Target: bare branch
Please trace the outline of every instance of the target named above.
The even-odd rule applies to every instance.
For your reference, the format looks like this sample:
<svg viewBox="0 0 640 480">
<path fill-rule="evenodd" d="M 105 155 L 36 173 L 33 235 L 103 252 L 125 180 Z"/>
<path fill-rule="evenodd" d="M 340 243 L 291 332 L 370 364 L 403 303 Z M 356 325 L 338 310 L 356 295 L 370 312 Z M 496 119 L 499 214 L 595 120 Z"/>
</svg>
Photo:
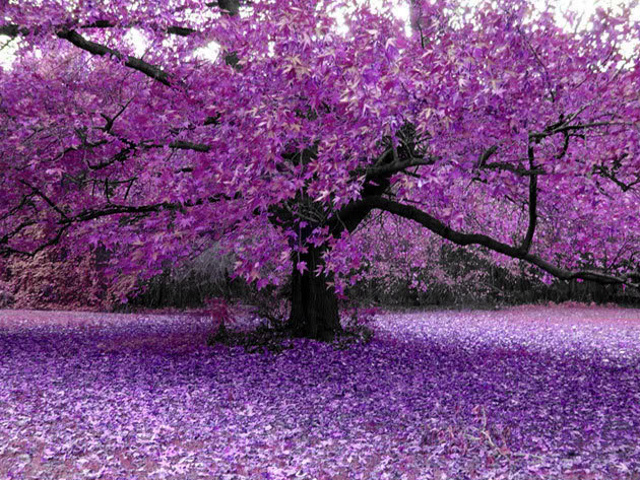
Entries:
<svg viewBox="0 0 640 480">
<path fill-rule="evenodd" d="M 135 27 L 137 24 L 119 25 L 108 20 L 97 20 L 91 23 L 75 27 L 83 30 L 90 29 L 124 28 L 128 28 Z M 0 34 L 14 38 L 18 36 L 25 36 L 31 33 L 29 29 L 14 24 L 0 25 Z M 167 28 L 166 33 L 185 37 L 199 32 L 192 28 L 176 25 Z"/>
<path fill-rule="evenodd" d="M 214 203 L 224 200 L 232 200 L 239 198 L 237 193 L 234 197 L 223 194 L 219 194 L 184 202 L 164 202 L 147 205 L 122 205 L 110 203 L 100 208 L 86 209 L 74 215 L 66 214 L 46 196 L 42 196 L 40 192 L 36 190 L 34 194 L 41 196 L 61 217 L 57 223 L 59 227 L 54 236 L 31 251 L 22 251 L 9 246 L 9 241 L 27 227 L 36 225 L 38 221 L 31 219 L 25 220 L 12 231 L 0 238 L 0 256 L 8 256 L 13 254 L 29 256 L 35 255 L 42 250 L 58 243 L 66 231 L 73 225 L 115 215 L 144 215 L 166 211 L 184 211 L 188 208 L 204 205 L 208 203 Z"/>
<path fill-rule="evenodd" d="M 99 128 L 107 133 L 111 133 L 111 130 L 115 121 L 120 117 L 132 102 L 135 97 L 130 98 L 119 110 L 113 117 L 110 117 L 105 114 L 100 114 L 106 121 L 105 127 Z"/>
</svg>

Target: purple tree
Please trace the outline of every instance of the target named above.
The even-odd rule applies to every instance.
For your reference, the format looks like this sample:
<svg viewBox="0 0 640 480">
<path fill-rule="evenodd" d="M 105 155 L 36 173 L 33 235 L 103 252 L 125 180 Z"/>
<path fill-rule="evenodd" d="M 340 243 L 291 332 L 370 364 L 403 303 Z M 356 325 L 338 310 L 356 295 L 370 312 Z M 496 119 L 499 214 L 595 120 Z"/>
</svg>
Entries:
<svg viewBox="0 0 640 480">
<path fill-rule="evenodd" d="M 0 253 L 29 255 L 62 241 L 78 255 L 97 245 L 119 253 L 111 272 L 155 274 L 164 262 L 174 262 L 219 240 L 235 251 L 237 272 L 262 287 L 290 273 L 292 284 L 290 324 L 299 335 L 330 339 L 340 328 L 335 290 L 336 276 L 352 273 L 361 259 L 357 229 L 366 234 L 372 212 L 381 211 L 410 221 L 454 244 L 479 247 L 499 261 L 505 257 L 528 262 L 552 277 L 637 286 L 640 200 L 640 61 L 634 50 L 640 29 L 629 8 L 599 10 L 588 20 L 558 15 L 555 9 L 537 10 L 524 0 L 504 0 L 469 6 L 453 1 L 411 2 L 410 26 L 396 16 L 390 4 L 374 7 L 364 2 L 281 0 L 243 4 L 233 1 L 77 2 L 72 8 L 53 0 L 44 0 L 39 6 L 4 2 L 0 31 L 17 45 L 15 61 L 1 72 L 0 219 Z M 372 240 L 389 244 L 421 240 L 413 227 Z M 134 56 L 133 31 L 145 41 L 144 55 Z M 202 51 L 216 47 L 220 53 L 215 60 L 203 58 Z"/>
</svg>

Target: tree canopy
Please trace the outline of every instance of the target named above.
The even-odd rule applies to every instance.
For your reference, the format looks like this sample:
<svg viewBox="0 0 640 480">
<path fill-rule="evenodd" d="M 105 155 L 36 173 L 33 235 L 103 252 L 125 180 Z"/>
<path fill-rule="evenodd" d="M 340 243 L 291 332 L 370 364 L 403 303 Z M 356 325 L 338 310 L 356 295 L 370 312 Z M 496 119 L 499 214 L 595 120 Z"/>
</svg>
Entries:
<svg viewBox="0 0 640 480">
<path fill-rule="evenodd" d="M 405 6 L 411 17 L 403 20 L 398 2 L 278 0 L 245 2 L 192 0 L 129 2 L 97 1 L 21 3 L 3 2 L 0 34 L 15 46 L 14 60 L 0 71 L 0 254 L 30 254 L 61 242 L 78 254 L 98 244 L 117 252 L 117 272 L 140 271 L 150 277 L 164 264 L 221 241 L 235 251 L 237 272 L 262 287 L 292 272 L 349 276 L 364 256 L 359 247 L 375 211 L 406 219 L 457 245 L 479 245 L 499 258 L 521 259 L 560 279 L 580 279 L 637 286 L 640 230 L 640 59 L 636 51 L 640 27 L 629 6 L 597 10 L 590 19 L 562 12 L 551 4 L 541 11 L 525 0 L 501 0 L 470 5 L 453 0 L 413 1 Z M 420 230 L 408 228 L 368 239 L 369 244 L 420 240 Z"/>
</svg>

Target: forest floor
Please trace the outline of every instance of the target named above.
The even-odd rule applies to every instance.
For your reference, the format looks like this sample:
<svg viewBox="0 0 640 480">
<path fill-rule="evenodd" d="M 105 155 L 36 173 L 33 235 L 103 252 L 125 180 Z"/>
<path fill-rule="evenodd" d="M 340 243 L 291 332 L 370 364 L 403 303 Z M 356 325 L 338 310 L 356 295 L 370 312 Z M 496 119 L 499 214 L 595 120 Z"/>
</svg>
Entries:
<svg viewBox="0 0 640 480">
<path fill-rule="evenodd" d="M 380 314 L 374 323 L 375 337 L 370 343 L 332 344 L 292 339 L 281 352 L 247 353 L 242 346 L 206 345 L 210 321 L 194 315 L 108 314 L 77 312 L 0 311 L 0 479 L 76 480 L 217 479 L 456 479 L 592 479 L 623 480 L 640 479 L 640 310 L 592 307 L 524 307 L 495 311 L 440 311 Z"/>
</svg>

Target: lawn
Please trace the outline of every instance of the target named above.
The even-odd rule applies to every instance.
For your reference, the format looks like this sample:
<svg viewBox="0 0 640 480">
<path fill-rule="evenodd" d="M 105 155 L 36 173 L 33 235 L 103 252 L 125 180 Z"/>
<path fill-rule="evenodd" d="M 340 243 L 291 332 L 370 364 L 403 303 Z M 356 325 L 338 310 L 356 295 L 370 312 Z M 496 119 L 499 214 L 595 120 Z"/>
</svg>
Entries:
<svg viewBox="0 0 640 480">
<path fill-rule="evenodd" d="M 281 352 L 247 353 L 242 346 L 206 346 L 208 320 L 191 315 L 130 315 L 69 312 L 0 311 L 0 479 L 190 479 L 640 479 L 640 310 L 596 307 L 524 307 L 500 311 L 445 311 L 380 315 L 375 322 L 376 338 L 347 348 L 300 339 Z"/>
</svg>

